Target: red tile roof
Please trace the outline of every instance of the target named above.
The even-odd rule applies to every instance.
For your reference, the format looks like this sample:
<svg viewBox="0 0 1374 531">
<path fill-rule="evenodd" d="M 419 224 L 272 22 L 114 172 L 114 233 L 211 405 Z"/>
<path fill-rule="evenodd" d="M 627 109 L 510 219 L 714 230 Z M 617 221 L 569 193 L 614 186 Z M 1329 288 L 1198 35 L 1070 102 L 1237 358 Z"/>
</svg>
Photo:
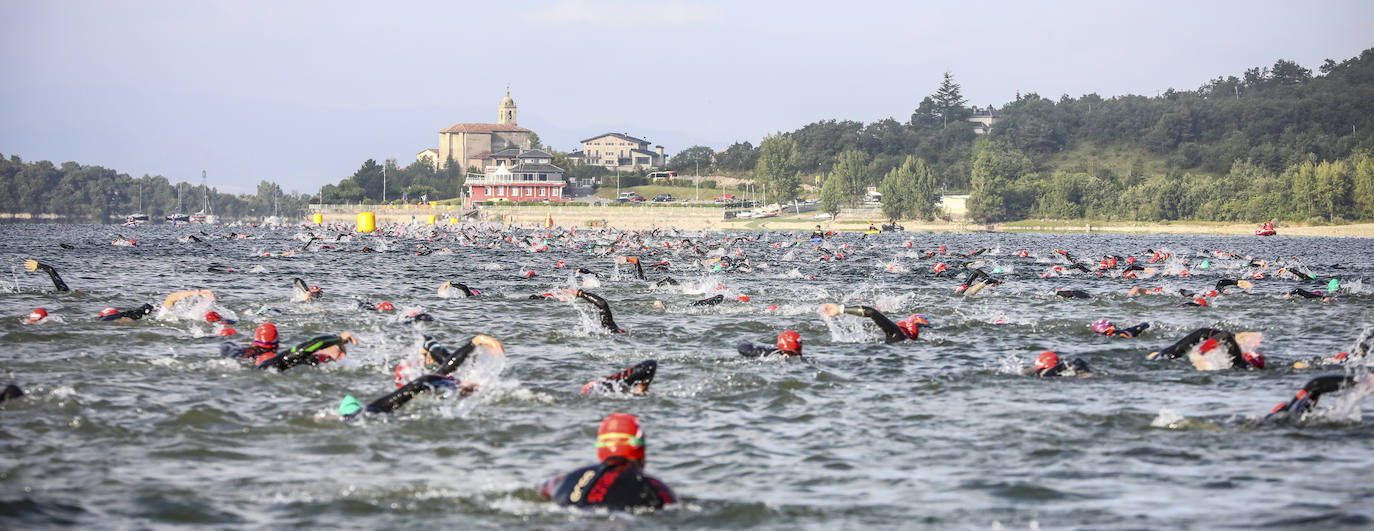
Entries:
<svg viewBox="0 0 1374 531">
<path fill-rule="evenodd" d="M 458 123 L 439 131 L 441 133 L 483 133 L 506 132 L 532 132 L 531 130 L 516 126 L 500 124 L 466 123 Z"/>
</svg>

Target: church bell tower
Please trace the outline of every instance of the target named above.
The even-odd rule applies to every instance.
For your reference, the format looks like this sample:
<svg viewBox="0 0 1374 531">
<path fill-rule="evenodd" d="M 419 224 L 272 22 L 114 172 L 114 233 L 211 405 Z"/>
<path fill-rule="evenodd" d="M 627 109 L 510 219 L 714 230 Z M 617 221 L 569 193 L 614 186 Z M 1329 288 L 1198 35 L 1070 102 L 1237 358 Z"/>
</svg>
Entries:
<svg viewBox="0 0 1374 531">
<path fill-rule="evenodd" d="M 517 122 L 516 114 L 517 110 L 516 104 L 511 97 L 509 91 L 509 87 L 507 88 L 505 96 L 500 103 L 498 109 L 498 124 L 516 126 Z"/>
</svg>

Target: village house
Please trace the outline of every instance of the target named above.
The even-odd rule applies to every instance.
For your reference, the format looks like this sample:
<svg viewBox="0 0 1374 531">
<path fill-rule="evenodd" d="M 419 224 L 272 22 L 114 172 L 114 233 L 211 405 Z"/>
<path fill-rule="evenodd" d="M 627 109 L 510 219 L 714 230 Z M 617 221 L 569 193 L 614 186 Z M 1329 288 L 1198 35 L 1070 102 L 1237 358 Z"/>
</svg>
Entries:
<svg viewBox="0 0 1374 531">
<path fill-rule="evenodd" d="M 646 140 L 619 133 L 606 133 L 581 141 L 581 149 L 568 154 L 569 160 L 575 164 L 595 165 L 614 170 L 632 170 L 662 168 L 666 163 L 667 159 L 662 145 L 655 146 L 653 152 L 649 149 L 650 143 Z"/>
<path fill-rule="evenodd" d="M 993 108 L 990 105 L 987 110 L 977 110 L 965 120 L 972 123 L 975 134 L 987 134 L 995 123 L 1000 120 L 1000 114 Z"/>
</svg>

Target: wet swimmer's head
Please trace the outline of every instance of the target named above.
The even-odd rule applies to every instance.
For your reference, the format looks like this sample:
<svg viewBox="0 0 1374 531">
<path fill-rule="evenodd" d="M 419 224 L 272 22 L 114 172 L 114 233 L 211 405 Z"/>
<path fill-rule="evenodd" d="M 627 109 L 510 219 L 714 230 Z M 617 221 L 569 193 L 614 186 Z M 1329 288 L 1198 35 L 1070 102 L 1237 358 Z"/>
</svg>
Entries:
<svg viewBox="0 0 1374 531">
<path fill-rule="evenodd" d="M 40 307 L 32 310 L 25 322 L 29 324 L 35 324 L 47 318 L 48 317 L 48 313 L 45 308 Z"/>
<path fill-rule="evenodd" d="M 223 320 L 221 315 L 214 311 L 208 311 L 204 317 L 205 321 L 209 323 L 215 323 Z"/>
<path fill-rule="evenodd" d="M 618 412 L 604 418 L 599 427 L 596 444 L 597 458 L 603 462 L 615 457 L 623 458 L 631 461 L 643 467 L 645 459 L 645 438 L 637 416 Z"/>
<path fill-rule="evenodd" d="M 1038 374 L 1044 371 L 1057 367 L 1060 362 L 1058 355 L 1051 351 L 1044 351 L 1038 355 L 1034 367 L 1034 372 Z"/>
<path fill-rule="evenodd" d="M 800 334 L 794 330 L 786 330 L 778 335 L 776 345 L 779 351 L 788 356 L 798 356 L 802 355 L 802 342 Z"/>
<path fill-rule="evenodd" d="M 1091 325 L 1092 332 L 1099 335 L 1111 335 L 1114 333 L 1115 329 L 1114 323 L 1104 318 L 1096 321 Z"/>
<path fill-rule="evenodd" d="M 257 347 L 269 350 L 276 349 L 278 345 L 278 334 L 277 329 L 273 323 L 266 322 L 259 325 L 255 330 L 252 344 Z"/>
<path fill-rule="evenodd" d="M 112 307 L 106 307 L 99 312 L 98 317 L 101 321 L 106 321 L 118 319 L 121 317 L 120 312 L 116 309 Z"/>
<path fill-rule="evenodd" d="M 395 308 L 392 302 L 386 301 L 381 301 L 376 307 L 376 311 L 394 311 Z"/>
<path fill-rule="evenodd" d="M 911 314 L 908 318 L 896 323 L 906 337 L 911 340 L 919 339 L 920 329 L 931 325 L 925 316 L 918 314 Z"/>
</svg>

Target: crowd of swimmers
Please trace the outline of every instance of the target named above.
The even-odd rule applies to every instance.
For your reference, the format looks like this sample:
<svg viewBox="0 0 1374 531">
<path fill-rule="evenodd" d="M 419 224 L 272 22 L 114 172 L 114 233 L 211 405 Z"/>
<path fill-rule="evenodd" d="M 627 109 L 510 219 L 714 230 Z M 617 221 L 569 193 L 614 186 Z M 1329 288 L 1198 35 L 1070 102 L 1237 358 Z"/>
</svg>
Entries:
<svg viewBox="0 0 1374 531">
<path fill-rule="evenodd" d="M 553 477 L 539 487 L 540 495 L 560 505 L 617 509 L 658 508 L 675 502 L 675 495 L 664 483 L 644 473 L 647 442 L 639 417 L 618 412 L 601 420 L 595 445 L 597 463 Z M 1047 279 L 1072 274 L 1095 274 L 1137 281 L 1163 274 L 1189 279 L 1188 268 L 1210 269 L 1214 260 L 1241 261 L 1243 278 L 1223 278 L 1208 289 L 1194 291 L 1132 285 L 1127 295 L 1178 295 L 1182 306 L 1203 307 L 1232 290 L 1251 290 L 1253 282 L 1270 277 L 1314 282 L 1318 275 L 1298 258 L 1263 260 L 1216 250 L 1199 260 L 1179 260 L 1167 251 L 1146 250 L 1144 257 L 1107 255 L 1098 260 L 1080 260 L 1058 248 L 1038 259 L 1025 249 L 1014 253 L 1017 258 L 1052 264 L 1040 276 Z M 351 421 L 394 412 L 421 395 L 466 397 L 480 390 L 480 383 L 460 381 L 455 374 L 480 350 L 503 357 L 505 348 L 497 339 L 478 333 L 456 348 L 444 347 L 437 338 L 425 334 L 419 353 L 396 364 L 394 388 L 365 403 L 349 395 L 340 403 L 339 417 Z M 318 365 L 342 359 L 358 339 L 349 332 L 317 335 L 282 348 L 274 322 L 257 323 L 249 343 L 226 340 L 218 346 L 221 356 L 246 360 L 255 368 L 282 372 L 304 365 Z M 1257 332 L 1237 332 L 1203 326 L 1145 357 L 1150 360 L 1187 358 L 1197 370 L 1266 369 L 1266 359 L 1257 351 L 1261 337 Z M 933 277 L 954 279 L 951 288 L 956 296 L 971 296 L 1007 282 L 1002 267 L 981 260 L 992 249 L 984 248 L 953 254 L 943 246 L 917 255 L 935 261 L 929 272 Z M 724 251 L 733 245 L 729 237 L 718 247 L 701 239 L 655 232 L 665 248 L 691 258 L 713 273 L 750 274 L 755 267 L 740 245 L 755 238 L 733 238 L 734 257 Z M 823 303 L 816 310 L 822 320 L 850 316 L 871 320 L 886 344 L 917 342 L 932 323 L 925 315 L 913 314 L 895 321 L 874 305 Z M 1317 376 L 1264 417 L 1265 422 L 1303 418 L 1324 396 L 1370 382 L 1350 374 Z M 613 232 L 603 228 L 599 234 L 616 238 L 602 250 L 587 249 L 602 256 L 617 255 L 617 264 L 628 264 L 632 278 L 660 287 L 679 284 L 667 275 L 654 282 L 648 277 L 642 257 L 659 255 L 661 250 L 650 246 L 644 232 Z M 580 390 L 585 396 L 602 393 L 648 394 L 659 365 L 650 358 L 588 382 Z M 805 362 L 802 335 L 794 329 L 781 330 L 771 344 L 740 340 L 735 351 L 746 358 Z M 1043 350 L 1025 374 L 1038 378 L 1091 377 L 1094 373 L 1085 359 Z M 627 333 L 615 321 L 609 300 L 585 289 L 563 289 L 534 294 L 528 298 L 584 302 L 596 312 L 598 325 L 611 334 Z M 1366 328 L 1349 352 L 1296 362 L 1294 368 L 1353 366 L 1352 361 L 1363 361 L 1374 346 L 1374 328 Z M 818 260 L 843 260 L 857 252 L 847 244 L 826 243 L 836 235 L 817 228 L 808 238 L 798 238 L 790 247 L 812 242 Z M 1094 335 L 1135 340 L 1151 329 L 1149 321 L 1121 327 L 1105 317 L 1086 325 Z M 128 309 L 104 308 L 96 320 L 132 322 L 153 315 L 159 308 L 147 303 Z M 1290 288 L 1284 296 L 1328 301 L 1345 292 L 1335 277 L 1320 289 Z M 455 279 L 442 282 L 435 293 L 441 297 L 481 297 L 483 292 Z M 58 292 L 72 291 L 54 266 L 28 259 L 25 270 L 46 274 Z M 292 301 L 308 303 L 324 298 L 324 289 L 294 278 Z M 548 249 L 549 242 L 509 235 L 486 243 L 489 248 L 504 244 L 522 246 L 536 253 Z M 160 307 L 168 311 L 184 300 L 215 298 L 209 290 L 186 290 L 170 293 Z M 232 338 L 236 322 L 210 310 L 203 320 L 217 327 L 215 335 Z M 1052 295 L 1073 300 L 1093 299 L 1093 294 L 1078 288 L 1059 288 Z M 359 310 L 395 312 L 394 303 L 357 300 Z M 723 292 L 688 303 L 693 307 L 717 306 L 728 301 Z M 25 321 L 37 325 L 51 318 L 46 308 L 35 308 Z M 0 393 L 0 401 L 23 397 L 24 391 L 11 384 Z M 403 318 L 404 323 L 432 322 L 433 316 L 416 311 Z M 674 270 L 668 259 L 647 265 L 656 275 Z M 480 245 L 478 233 L 465 231 L 456 235 L 468 245 Z M 415 254 L 447 253 L 450 249 L 420 245 Z M 603 279 L 600 273 L 577 267 L 576 273 Z M 518 279 L 530 280 L 539 275 L 525 270 Z M 281 313 L 264 305 L 257 315 Z M 312 236 L 301 249 L 306 249 L 323 238 Z M 211 266 L 211 271 L 234 272 L 233 268 Z M 287 256 L 295 250 L 265 256 Z M 747 294 L 733 300 L 748 303 Z"/>
</svg>

